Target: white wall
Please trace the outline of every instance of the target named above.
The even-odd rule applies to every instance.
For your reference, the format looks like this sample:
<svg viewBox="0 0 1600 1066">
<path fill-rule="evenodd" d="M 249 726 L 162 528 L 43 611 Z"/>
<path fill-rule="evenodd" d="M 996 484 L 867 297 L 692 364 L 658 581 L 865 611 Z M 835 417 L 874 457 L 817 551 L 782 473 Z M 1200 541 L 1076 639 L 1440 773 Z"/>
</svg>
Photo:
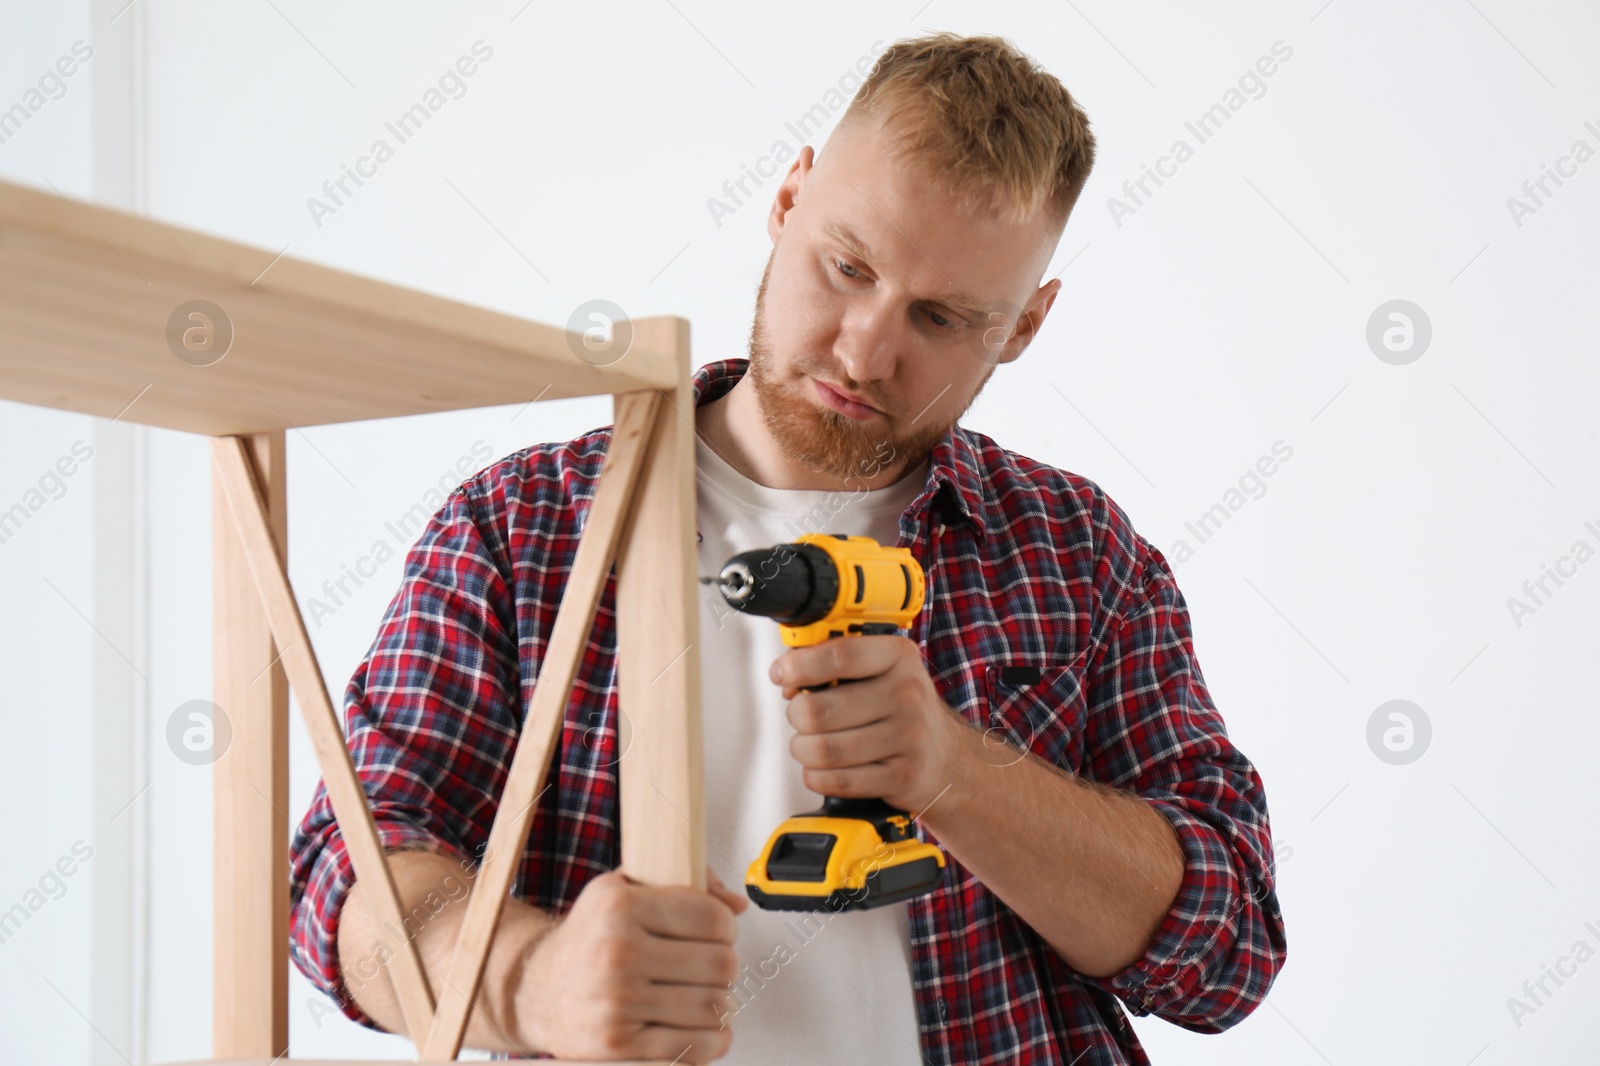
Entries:
<svg viewBox="0 0 1600 1066">
<path fill-rule="evenodd" d="M 106 479 L 102 471 L 128 471 L 130 429 L 84 416 L 0 402 L 0 710 L 0 810 L 6 811 L 0 891 L 0 1063 L 101 1062 L 112 1046 L 85 1022 L 89 1019 L 117 1046 L 127 1046 L 131 1003 L 125 978 L 119 1002 L 107 1002 L 103 979 L 127 961 L 130 928 L 127 886 L 113 893 L 109 879 L 125 873 L 141 817 L 130 782 L 126 713 L 139 688 L 140 650 L 129 641 L 128 581 L 106 571 L 113 545 L 102 533 L 131 516 L 124 479 Z M 72 51 L 92 39 L 87 3 L 0 9 L 0 109 L 24 102 L 29 117 L 20 128 L 8 124 L 0 150 L 0 175 L 81 197 L 95 193 L 92 61 L 79 65 Z M 122 711 L 122 728 L 98 729 L 96 725 Z"/>
<path fill-rule="evenodd" d="M 512 3 L 451 12 L 424 5 L 189 5 L 140 0 L 135 70 L 137 198 L 156 217 L 548 322 L 601 295 L 634 314 L 687 314 L 700 361 L 743 353 L 776 175 L 719 227 L 705 202 L 788 135 L 784 122 L 814 104 L 874 43 L 934 28 L 1005 34 L 1064 80 L 1092 117 L 1100 158 L 1053 266 L 1065 287 L 1033 350 L 996 375 L 965 421 L 1015 450 L 1096 479 L 1173 562 L 1193 615 L 1199 657 L 1233 739 L 1261 770 L 1271 805 L 1291 956 L 1266 1005 L 1233 1031 L 1206 1038 L 1150 1017 L 1134 1023 L 1155 1062 L 1574 1062 L 1595 1046 L 1600 967 L 1583 965 L 1536 1003 L 1522 989 L 1584 942 L 1600 951 L 1592 773 L 1600 565 L 1581 566 L 1531 614 L 1515 620 L 1506 601 L 1582 541 L 1600 550 L 1593 360 L 1600 164 L 1584 165 L 1518 226 L 1506 202 L 1581 141 L 1600 150 L 1599 14 L 1580 3 L 1157 5 L 816 4 L 782 9 L 683 1 L 615 9 Z M 148 434 L 149 903 L 148 1004 L 122 1050 L 137 1062 L 204 1056 L 209 1042 L 209 780 L 165 749 L 166 716 L 209 689 L 208 501 L 203 441 L 158 431 Z M 58 778 L 81 781 L 91 632 L 39 580 L 84 599 L 84 492 L 54 504 L 0 551 L 5 611 L 5 799 L 50 814 L 12 822 L 0 903 L 15 900 L 86 826 L 86 807 Z M 385 537 L 384 525 L 481 439 L 494 456 L 608 423 L 609 404 L 587 400 L 289 432 L 291 575 L 303 600 Z M 0 951 L 0 1059 L 80 1061 L 96 1041 L 36 976 L 87 1000 L 86 943 L 71 893 Z M 494 56 L 348 203 L 316 225 L 305 204 L 480 39 Z M 0 151 L 4 177 L 89 192 L 85 96 L 68 93 Z M 2 103 L 86 30 L 88 13 L 39 5 L 4 13 Z M 13 500 L 89 421 L 0 408 L 0 504 Z M 398 557 L 312 633 L 331 690 L 341 693 L 399 579 Z M 315 1013 L 294 972 L 293 1054 L 403 1055 L 404 1044 Z M 1419 304 L 1433 327 L 1430 348 L 1407 366 L 1382 362 L 1367 343 L 1368 318 L 1394 298 Z M 1368 746 L 1369 720 L 1396 698 L 1419 705 L 1433 730 L 1423 758 L 1393 766 Z M 1281 40 L 1293 54 L 1206 144 L 1185 129 Z M 1154 194 L 1118 219 L 1107 202 L 1183 137 L 1196 150 Z M 1242 506 L 1227 492 L 1279 440 L 1293 452 Z M 298 820 L 318 777 L 297 723 L 291 813 Z M 1204 544 L 1185 527 L 1217 503 L 1238 508 Z M 1514 1019 L 1511 996 L 1537 1009 Z"/>
<path fill-rule="evenodd" d="M 0 403 L 0 507 L 28 506 L 29 518 L 0 542 L 0 671 L 0 718 L 6 739 L 0 758 L 0 804 L 7 813 L 0 877 L 0 913 L 25 908 L 0 928 L 0 1062 L 37 1062 L 47 1034 L 60 1061 L 85 1062 L 94 1037 L 73 1012 L 90 1010 L 90 879 L 112 828 L 96 824 L 90 810 L 92 675 L 82 667 L 95 653 L 98 639 L 86 618 L 92 613 L 93 575 L 84 563 L 92 544 L 94 458 L 70 478 L 39 485 L 79 440 L 92 449 L 95 434 L 89 417 Z"/>
</svg>

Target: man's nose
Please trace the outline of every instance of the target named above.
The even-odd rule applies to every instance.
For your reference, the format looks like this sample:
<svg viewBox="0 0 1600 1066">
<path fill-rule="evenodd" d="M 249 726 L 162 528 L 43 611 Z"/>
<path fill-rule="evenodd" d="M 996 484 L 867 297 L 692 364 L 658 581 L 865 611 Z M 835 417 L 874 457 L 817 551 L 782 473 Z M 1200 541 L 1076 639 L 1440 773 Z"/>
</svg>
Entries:
<svg viewBox="0 0 1600 1066">
<path fill-rule="evenodd" d="M 834 351 L 850 377 L 856 380 L 874 380 L 887 378 L 893 375 L 899 330 L 893 309 L 886 304 L 869 304 L 863 303 L 851 309 L 843 321 Z"/>
</svg>

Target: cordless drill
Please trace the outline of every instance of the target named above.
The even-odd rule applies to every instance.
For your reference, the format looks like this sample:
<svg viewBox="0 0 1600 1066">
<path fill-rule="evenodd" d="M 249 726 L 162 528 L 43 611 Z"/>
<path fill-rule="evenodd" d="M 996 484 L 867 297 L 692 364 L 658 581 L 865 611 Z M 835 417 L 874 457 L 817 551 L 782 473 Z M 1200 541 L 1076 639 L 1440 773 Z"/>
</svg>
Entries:
<svg viewBox="0 0 1600 1066">
<path fill-rule="evenodd" d="M 714 581 L 732 609 L 778 620 L 783 643 L 792 647 L 813 645 L 832 638 L 896 633 L 917 617 L 925 600 L 924 572 L 908 549 L 883 546 L 870 537 L 809 533 L 790 543 L 740 553 L 731 558 Z M 919 896 L 939 886 L 946 860 L 939 847 L 916 839 L 909 814 L 879 799 L 824 797 L 822 807 L 784 820 L 746 871 L 746 891 L 754 904 L 769 911 L 864 910 Z M 832 688 L 840 679 L 805 689 Z"/>
</svg>

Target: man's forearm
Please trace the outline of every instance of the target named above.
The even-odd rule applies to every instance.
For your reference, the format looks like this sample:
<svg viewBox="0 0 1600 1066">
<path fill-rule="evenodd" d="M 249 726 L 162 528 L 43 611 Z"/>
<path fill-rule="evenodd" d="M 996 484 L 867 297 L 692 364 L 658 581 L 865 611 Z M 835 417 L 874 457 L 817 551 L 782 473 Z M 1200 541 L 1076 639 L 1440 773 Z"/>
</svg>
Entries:
<svg viewBox="0 0 1600 1066">
<path fill-rule="evenodd" d="M 1047 941 L 1075 970 L 1093 976 L 1111 976 L 1140 959 L 1178 895 L 1185 867 L 1184 854 L 1170 822 L 1141 798 L 1060 771 L 1034 756 L 999 744 L 957 718 L 963 751 L 954 781 L 918 818 L 946 849 Z"/>
<path fill-rule="evenodd" d="M 407 924 L 400 932 L 379 926 L 358 881 L 345 901 L 339 928 L 338 952 L 345 983 L 359 1006 L 384 1029 L 403 1035 L 407 1032 L 396 992 L 389 975 L 406 937 L 414 938 L 436 1002 L 440 997 L 467 904 L 470 877 L 457 861 L 435 852 L 413 850 L 390 853 L 388 858 Z M 512 998 L 527 956 L 556 920 L 540 909 L 511 897 L 505 901 L 464 1038 L 465 1046 L 496 1051 L 529 1052 L 517 1027 Z"/>
</svg>

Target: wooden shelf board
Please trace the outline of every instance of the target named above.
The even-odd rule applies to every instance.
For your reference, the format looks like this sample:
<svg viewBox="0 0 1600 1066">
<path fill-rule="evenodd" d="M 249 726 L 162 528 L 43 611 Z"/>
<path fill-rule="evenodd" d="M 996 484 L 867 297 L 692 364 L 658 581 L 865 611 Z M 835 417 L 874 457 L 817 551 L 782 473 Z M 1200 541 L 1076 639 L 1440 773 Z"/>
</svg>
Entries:
<svg viewBox="0 0 1600 1066">
<path fill-rule="evenodd" d="M 317 1060 L 294 1058 L 254 1058 L 250 1059 L 202 1060 L 170 1064 L 165 1066 L 447 1066 L 441 1059 L 419 1064 L 416 1060 L 371 1060 L 325 1059 Z M 580 1060 L 538 1059 L 495 1060 L 513 1066 L 570 1066 Z M 672 1060 L 621 1060 L 610 1062 L 610 1066 L 673 1066 Z M 581 1060 L 588 1065 L 592 1066 L 592 1060 Z M 448 1066 L 458 1066 L 455 1062 Z"/>
<path fill-rule="evenodd" d="M 655 388 L 671 391 L 677 381 L 672 357 L 636 344 L 610 365 L 596 366 L 575 354 L 566 329 L 495 312 L 148 219 L 0 181 L 0 399 L 216 436 Z M 169 343 L 168 324 L 181 305 L 198 298 L 220 306 L 232 326 L 232 344 L 220 359 L 203 367 L 178 357 Z"/>
</svg>

